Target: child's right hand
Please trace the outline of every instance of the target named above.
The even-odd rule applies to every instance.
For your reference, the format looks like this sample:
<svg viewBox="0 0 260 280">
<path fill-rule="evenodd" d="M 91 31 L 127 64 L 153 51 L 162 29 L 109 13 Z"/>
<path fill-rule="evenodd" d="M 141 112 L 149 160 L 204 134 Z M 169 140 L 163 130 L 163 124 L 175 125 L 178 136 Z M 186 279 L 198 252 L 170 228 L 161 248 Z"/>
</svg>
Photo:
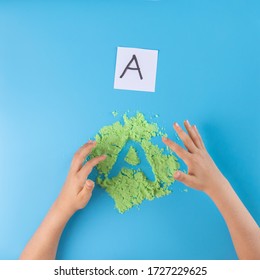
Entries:
<svg viewBox="0 0 260 280">
<path fill-rule="evenodd" d="M 104 155 L 97 157 L 85 162 L 87 156 L 96 145 L 96 141 L 90 141 L 82 146 L 74 155 L 68 175 L 60 194 L 49 211 L 47 215 L 21 254 L 20 259 L 39 259 L 46 260 L 55 259 L 59 241 L 64 228 L 67 222 L 76 211 L 85 207 L 91 198 L 94 186 L 94 182 L 88 179 L 87 179 L 93 168 L 101 161 L 105 160 L 106 156 Z"/>
<path fill-rule="evenodd" d="M 89 141 L 79 149 L 75 154 L 71 164 L 70 170 L 67 177 L 66 181 L 58 198 L 56 201 L 56 204 L 60 210 L 61 209 L 64 214 L 72 215 L 78 210 L 84 208 L 87 204 L 91 197 L 94 186 L 94 181 L 87 179 L 93 168 L 100 162 L 106 159 L 106 155 L 102 155 L 94 158 L 90 160 L 83 164 L 86 158 L 91 152 L 94 147 L 95 147 L 96 143 L 95 141 Z"/>
<path fill-rule="evenodd" d="M 187 150 L 184 149 L 180 146 L 174 142 L 167 138 L 162 138 L 163 142 L 181 158 L 186 164 L 188 168 L 187 174 L 177 170 L 174 174 L 174 178 L 188 186 L 198 190 L 201 190 L 209 194 L 210 194 L 219 187 L 229 183 L 219 170 L 210 156 L 207 151 L 200 135 L 195 125 L 191 126 L 188 121 L 184 121 L 184 125 L 188 133 L 187 133 L 176 123 L 174 124 L 174 128 L 180 138 L 183 142 Z"/>
</svg>

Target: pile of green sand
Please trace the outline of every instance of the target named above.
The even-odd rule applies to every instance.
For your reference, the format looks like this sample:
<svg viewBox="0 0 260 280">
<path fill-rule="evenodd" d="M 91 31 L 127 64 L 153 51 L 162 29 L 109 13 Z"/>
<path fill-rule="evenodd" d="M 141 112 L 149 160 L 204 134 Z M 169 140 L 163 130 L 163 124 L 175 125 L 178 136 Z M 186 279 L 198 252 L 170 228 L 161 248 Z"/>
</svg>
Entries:
<svg viewBox="0 0 260 280">
<path fill-rule="evenodd" d="M 98 172 L 97 183 L 108 192 L 115 202 L 115 206 L 121 214 L 135 205 L 141 204 L 144 199 L 151 200 L 170 194 L 169 186 L 174 182 L 173 174 L 180 167 L 176 157 L 171 153 L 165 155 L 164 150 L 155 145 L 150 142 L 151 138 L 158 135 L 162 136 L 163 134 L 159 129 L 156 123 L 148 123 L 142 113 L 138 113 L 133 117 L 129 118 L 126 114 L 123 116 L 124 122 L 124 126 L 118 121 L 111 125 L 103 127 L 95 137 L 97 144 L 93 150 L 90 157 L 92 158 L 104 154 L 108 155 L 106 160 L 100 163 L 97 167 Z M 155 177 L 155 181 L 150 181 L 140 169 L 137 170 L 122 168 L 117 176 L 110 178 L 108 176 L 113 166 L 116 162 L 119 153 L 129 140 L 137 141 L 142 146 Z M 125 160 L 128 164 L 136 165 L 140 163 L 136 150 L 131 146 Z"/>
</svg>

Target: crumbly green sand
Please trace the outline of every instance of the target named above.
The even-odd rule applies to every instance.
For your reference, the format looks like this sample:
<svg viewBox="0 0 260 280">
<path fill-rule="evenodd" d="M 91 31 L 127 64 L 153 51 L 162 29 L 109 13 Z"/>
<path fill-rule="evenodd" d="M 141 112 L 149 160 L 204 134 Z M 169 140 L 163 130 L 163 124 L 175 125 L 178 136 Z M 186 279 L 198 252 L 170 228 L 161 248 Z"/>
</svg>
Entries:
<svg viewBox="0 0 260 280">
<path fill-rule="evenodd" d="M 141 204 L 144 199 L 151 200 L 170 194 L 169 186 L 174 182 L 173 174 L 179 167 L 176 157 L 172 153 L 168 154 L 164 154 L 164 150 L 153 144 L 150 141 L 152 137 L 163 134 L 155 123 L 148 123 L 142 113 L 137 113 L 136 116 L 129 118 L 126 114 L 123 116 L 124 122 L 124 126 L 118 121 L 111 125 L 103 127 L 95 137 L 97 144 L 91 154 L 91 158 L 104 154 L 108 157 L 97 166 L 98 172 L 97 183 L 108 192 L 115 202 L 115 206 L 121 214 L 135 205 Z M 118 175 L 112 178 L 108 177 L 109 173 L 116 161 L 119 153 L 129 140 L 137 141 L 142 146 L 155 177 L 155 181 L 150 181 L 141 170 L 135 170 L 122 168 Z M 133 165 L 139 164 L 139 158 L 135 149 L 131 146 L 126 156 L 125 161 Z"/>
<path fill-rule="evenodd" d="M 113 111 L 112 114 L 115 118 L 118 114 L 118 112 L 117 111 Z"/>
<path fill-rule="evenodd" d="M 136 149 L 132 146 L 129 149 L 129 150 L 125 158 L 125 161 L 130 164 L 134 166 L 139 164 L 140 162 L 140 160 L 137 153 Z"/>
</svg>

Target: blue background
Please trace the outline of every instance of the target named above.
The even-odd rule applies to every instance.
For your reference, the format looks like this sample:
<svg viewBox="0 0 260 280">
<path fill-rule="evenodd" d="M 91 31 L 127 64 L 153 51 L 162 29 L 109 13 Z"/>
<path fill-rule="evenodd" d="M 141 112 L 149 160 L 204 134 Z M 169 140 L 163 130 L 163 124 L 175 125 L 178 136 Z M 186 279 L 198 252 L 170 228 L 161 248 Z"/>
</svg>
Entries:
<svg viewBox="0 0 260 280">
<path fill-rule="evenodd" d="M 139 110 L 149 116 L 159 113 L 158 123 L 165 127 L 171 138 L 177 140 L 172 128 L 172 122 L 187 119 L 198 125 L 210 153 L 221 170 L 228 178 L 256 221 L 260 224 L 259 136 L 260 50 L 260 2 L 247 0 L 187 1 L 183 0 L 141 1 L 6 1 L 0 0 L 0 240 L 0 259 L 16 259 L 59 193 L 67 174 L 74 152 L 102 127 L 116 121 L 110 111 L 117 110 L 121 113 Z M 184 191 L 185 187 L 179 183 L 174 183 L 172 195 L 151 202 L 145 201 L 139 208 L 134 208 L 122 215 L 115 210 L 113 201 L 104 190 L 97 187 L 88 206 L 73 217 L 68 224 L 62 237 L 58 251 L 58 258 L 63 259 L 237 259 L 227 228 L 223 219 L 213 203 L 205 194 L 194 190 Z M 116 46 L 159 49 L 156 89 L 155 93 L 113 90 Z"/>
</svg>

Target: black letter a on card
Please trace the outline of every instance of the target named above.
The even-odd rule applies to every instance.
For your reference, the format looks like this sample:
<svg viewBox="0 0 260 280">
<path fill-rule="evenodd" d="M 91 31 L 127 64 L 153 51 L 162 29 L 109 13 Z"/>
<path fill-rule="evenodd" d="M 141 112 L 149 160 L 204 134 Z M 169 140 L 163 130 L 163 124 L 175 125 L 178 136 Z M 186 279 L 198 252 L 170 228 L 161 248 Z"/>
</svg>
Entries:
<svg viewBox="0 0 260 280">
<path fill-rule="evenodd" d="M 124 76 L 127 70 L 137 70 L 139 74 L 141 80 L 143 79 L 139 65 L 137 59 L 135 55 L 133 55 L 132 58 L 127 65 L 120 77 L 121 79 Z M 136 67 L 134 68 L 130 67 L 130 66 L 134 60 L 134 63 L 135 61 Z"/>
</svg>

